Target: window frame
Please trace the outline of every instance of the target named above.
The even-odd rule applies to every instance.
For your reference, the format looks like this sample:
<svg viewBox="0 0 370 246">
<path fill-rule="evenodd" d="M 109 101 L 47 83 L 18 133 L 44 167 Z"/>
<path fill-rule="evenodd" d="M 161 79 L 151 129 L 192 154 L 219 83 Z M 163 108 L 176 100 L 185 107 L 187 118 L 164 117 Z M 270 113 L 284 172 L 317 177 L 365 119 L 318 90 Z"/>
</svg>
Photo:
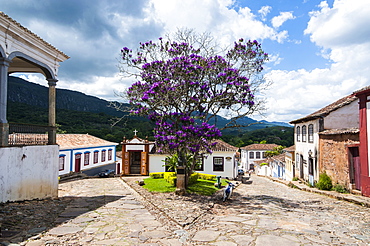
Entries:
<svg viewBox="0 0 370 246">
<path fill-rule="evenodd" d="M 313 124 L 309 124 L 308 127 L 308 141 L 309 143 L 313 143 L 314 141 L 313 135 L 314 129 L 314 128 Z"/>
<path fill-rule="evenodd" d="M 89 165 L 90 153 L 91 152 L 85 152 L 84 155 L 84 166 L 88 166 Z"/>
<path fill-rule="evenodd" d="M 302 127 L 302 142 L 306 142 L 307 140 L 307 127 L 308 126 L 304 125 Z"/>
<path fill-rule="evenodd" d="M 254 159 L 254 153 L 255 152 L 251 151 L 249 153 L 249 159 Z"/>
<path fill-rule="evenodd" d="M 112 149 L 109 149 L 108 152 L 108 161 L 112 160 L 112 151 L 113 153 Z"/>
<path fill-rule="evenodd" d="M 99 157 L 98 159 L 99 155 L 99 151 L 97 149 L 95 152 L 94 150 L 93 160 L 93 164 L 97 164 L 99 161 Z"/>
<path fill-rule="evenodd" d="M 199 156 L 196 158 L 201 159 L 201 164 L 199 168 L 194 167 L 194 170 L 197 171 L 204 171 L 204 157 L 203 156 Z"/>
<path fill-rule="evenodd" d="M 224 162 L 224 157 L 213 157 L 213 171 L 216 172 L 223 172 L 224 170 L 224 166 L 225 160 Z M 221 161 L 221 163 L 216 163 L 219 161 Z"/>
<path fill-rule="evenodd" d="M 261 159 L 261 152 L 260 151 L 256 151 L 256 159 Z"/>
<path fill-rule="evenodd" d="M 106 160 L 106 150 L 105 149 L 101 151 L 101 162 L 105 162 Z"/>
<path fill-rule="evenodd" d="M 65 155 L 60 155 L 59 158 L 59 171 L 63 171 L 65 168 Z M 61 162 L 62 159 L 62 164 Z M 62 165 L 62 169 L 61 167 Z"/>
<path fill-rule="evenodd" d="M 297 135 L 296 141 L 299 142 L 301 141 L 301 130 L 300 126 L 297 126 L 296 129 L 296 137 Z"/>
</svg>

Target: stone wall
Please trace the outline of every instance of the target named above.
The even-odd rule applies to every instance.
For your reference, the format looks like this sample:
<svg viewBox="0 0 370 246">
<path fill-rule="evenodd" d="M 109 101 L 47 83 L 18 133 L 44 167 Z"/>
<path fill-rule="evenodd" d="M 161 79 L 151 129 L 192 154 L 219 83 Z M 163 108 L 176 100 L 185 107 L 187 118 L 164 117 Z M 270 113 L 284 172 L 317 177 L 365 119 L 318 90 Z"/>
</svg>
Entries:
<svg viewBox="0 0 370 246">
<path fill-rule="evenodd" d="M 319 167 L 320 173 L 325 172 L 330 176 L 334 185 L 338 183 L 344 186 L 348 189 L 350 188 L 349 167 L 347 148 L 348 145 L 354 144 L 358 144 L 359 138 L 359 134 L 344 134 L 322 135 L 320 133 L 319 149 L 320 153 L 319 162 Z"/>
</svg>

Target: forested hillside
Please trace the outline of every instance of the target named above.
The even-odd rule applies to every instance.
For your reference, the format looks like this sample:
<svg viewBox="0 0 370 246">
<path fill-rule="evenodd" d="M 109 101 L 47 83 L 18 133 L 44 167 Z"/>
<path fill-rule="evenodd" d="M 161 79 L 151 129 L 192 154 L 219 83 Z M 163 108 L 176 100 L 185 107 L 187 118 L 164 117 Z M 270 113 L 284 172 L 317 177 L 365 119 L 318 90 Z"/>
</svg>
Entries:
<svg viewBox="0 0 370 246">
<path fill-rule="evenodd" d="M 86 95 L 82 93 L 63 89 L 57 89 L 57 111 L 56 122 L 59 128 L 57 131 L 67 133 L 87 133 L 111 141 L 118 143 L 122 141 L 123 137 L 132 138 L 136 128 L 139 137 L 144 138 L 147 136 L 150 140 L 154 140 L 152 131 L 155 124 L 144 118 L 125 114 L 109 107 L 109 102 L 95 97 Z M 32 124 L 42 124 L 44 125 L 48 123 L 48 88 L 37 84 L 28 82 L 22 79 L 14 77 L 9 77 L 8 102 L 8 107 L 7 116 L 9 122 Z M 240 129 L 230 129 L 223 132 L 223 140 L 235 146 L 239 147 L 254 143 L 258 143 L 262 141 L 269 143 L 274 143 L 285 146 L 293 145 L 293 128 L 286 123 L 276 122 L 258 122 L 250 118 L 246 117 L 241 119 L 242 123 L 253 124 L 249 127 Z M 221 128 L 228 120 L 222 117 L 217 117 L 217 125 Z M 116 124 L 118 117 L 124 117 Z"/>
</svg>

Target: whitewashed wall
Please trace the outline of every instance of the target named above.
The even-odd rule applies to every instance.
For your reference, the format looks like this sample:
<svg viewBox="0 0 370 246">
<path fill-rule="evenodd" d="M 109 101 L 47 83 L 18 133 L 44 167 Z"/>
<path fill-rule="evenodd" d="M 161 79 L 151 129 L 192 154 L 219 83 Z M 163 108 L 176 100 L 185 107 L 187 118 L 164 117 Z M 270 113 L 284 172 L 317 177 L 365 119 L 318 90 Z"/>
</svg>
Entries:
<svg viewBox="0 0 370 246">
<path fill-rule="evenodd" d="M 49 145 L 45 146 L 30 146 L 20 147 L 0 148 L 0 202 L 42 199 L 50 197 L 54 198 L 58 196 L 58 162 L 59 146 L 55 145 Z"/>
<path fill-rule="evenodd" d="M 359 126 L 359 111 L 358 100 L 355 100 L 355 101 L 332 112 L 327 116 L 325 117 L 324 122 L 324 129 L 336 129 L 351 128 L 355 127 L 358 128 Z"/>
<path fill-rule="evenodd" d="M 164 160 L 166 156 L 167 155 L 159 154 L 149 154 L 149 173 L 158 172 L 164 172 L 165 170 L 164 164 Z"/>
<path fill-rule="evenodd" d="M 235 163 L 235 152 L 215 152 L 211 155 L 210 155 L 206 158 L 204 158 L 204 171 L 197 171 L 195 172 L 220 176 L 223 177 L 235 178 L 237 175 L 237 171 L 238 167 Z M 150 154 L 149 157 L 149 173 L 156 172 L 163 172 L 165 171 L 165 167 L 163 167 L 164 163 L 163 160 L 165 159 L 166 155 L 154 154 Z M 224 171 L 213 171 L 213 157 L 223 157 L 224 159 Z M 228 159 L 227 161 L 226 157 L 230 157 L 229 161 Z"/>
</svg>

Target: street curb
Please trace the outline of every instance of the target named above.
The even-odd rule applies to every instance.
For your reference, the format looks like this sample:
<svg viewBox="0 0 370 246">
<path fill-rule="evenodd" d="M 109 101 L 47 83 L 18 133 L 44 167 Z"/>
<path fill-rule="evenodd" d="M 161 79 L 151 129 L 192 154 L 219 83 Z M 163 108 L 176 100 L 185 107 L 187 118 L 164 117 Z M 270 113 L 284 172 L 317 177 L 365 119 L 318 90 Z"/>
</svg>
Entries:
<svg viewBox="0 0 370 246">
<path fill-rule="evenodd" d="M 278 182 L 292 188 L 296 188 L 301 190 L 303 191 L 315 193 L 323 195 L 339 200 L 341 200 L 349 202 L 366 207 L 370 208 L 370 198 L 360 195 L 349 194 L 339 193 L 335 191 L 325 191 L 314 188 L 309 187 L 304 184 L 303 184 L 298 181 L 288 181 L 272 177 L 257 175 L 260 177 L 264 177 L 269 179 L 275 182 Z"/>
</svg>

